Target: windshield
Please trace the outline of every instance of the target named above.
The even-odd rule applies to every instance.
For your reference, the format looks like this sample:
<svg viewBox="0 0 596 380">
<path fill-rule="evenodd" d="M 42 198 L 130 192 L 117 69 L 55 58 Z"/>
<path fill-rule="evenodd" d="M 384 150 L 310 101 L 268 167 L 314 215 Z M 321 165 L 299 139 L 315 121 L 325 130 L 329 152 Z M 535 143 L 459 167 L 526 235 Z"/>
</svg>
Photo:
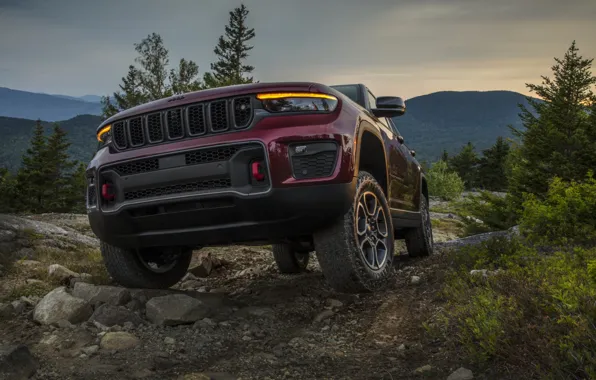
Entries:
<svg viewBox="0 0 596 380">
<path fill-rule="evenodd" d="M 332 88 L 342 93 L 348 97 L 353 101 L 359 104 L 360 104 L 358 97 L 358 93 L 359 93 L 357 85 L 340 85 L 336 86 L 329 86 Z"/>
</svg>

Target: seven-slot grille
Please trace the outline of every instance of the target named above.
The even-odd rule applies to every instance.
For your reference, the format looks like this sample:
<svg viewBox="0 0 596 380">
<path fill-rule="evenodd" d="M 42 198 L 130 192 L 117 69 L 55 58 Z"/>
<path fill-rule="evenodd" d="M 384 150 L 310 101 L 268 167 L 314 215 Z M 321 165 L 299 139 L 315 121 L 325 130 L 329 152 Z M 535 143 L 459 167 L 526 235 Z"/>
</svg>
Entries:
<svg viewBox="0 0 596 380">
<path fill-rule="evenodd" d="M 155 112 L 118 121 L 112 124 L 112 135 L 115 146 L 120 150 L 134 149 L 148 145 L 194 137 L 212 133 L 219 133 L 248 127 L 253 117 L 253 110 L 250 96 L 243 96 L 230 99 L 223 99 L 164 110 L 160 112 Z"/>
</svg>

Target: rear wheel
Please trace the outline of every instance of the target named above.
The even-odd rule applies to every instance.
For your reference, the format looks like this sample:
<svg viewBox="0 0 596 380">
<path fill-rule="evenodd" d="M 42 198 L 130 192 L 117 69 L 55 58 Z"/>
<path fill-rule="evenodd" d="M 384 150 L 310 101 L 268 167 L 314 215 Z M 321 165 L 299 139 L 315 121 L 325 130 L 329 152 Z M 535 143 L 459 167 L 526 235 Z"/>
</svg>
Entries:
<svg viewBox="0 0 596 380">
<path fill-rule="evenodd" d="M 407 230 L 405 234 L 405 240 L 409 256 L 414 257 L 420 257 L 432 255 L 434 248 L 434 242 L 430 214 L 426 197 L 422 194 L 421 199 L 420 213 L 421 215 L 421 224 L 419 227 Z"/>
<path fill-rule="evenodd" d="M 192 250 L 185 248 L 167 248 L 153 249 L 131 250 L 115 247 L 101 241 L 101 252 L 108 272 L 117 283 L 125 287 L 134 288 L 157 288 L 162 289 L 171 287 L 181 280 L 188 270 L 192 256 Z"/>
<path fill-rule="evenodd" d="M 357 188 L 352 207 L 337 221 L 331 226 L 316 233 L 314 239 L 317 256 L 324 275 L 328 283 L 336 290 L 349 293 L 378 291 L 388 286 L 391 282 L 395 273 L 392 264 L 394 248 L 393 227 L 388 205 L 384 192 L 373 176 L 366 172 L 360 171 L 358 180 Z"/>
<path fill-rule="evenodd" d="M 292 274 L 304 272 L 308 265 L 310 256 L 308 252 L 301 252 L 295 249 L 295 247 L 288 243 L 281 243 L 279 244 L 273 244 L 272 249 L 273 255 L 280 272 L 284 274 Z"/>
</svg>

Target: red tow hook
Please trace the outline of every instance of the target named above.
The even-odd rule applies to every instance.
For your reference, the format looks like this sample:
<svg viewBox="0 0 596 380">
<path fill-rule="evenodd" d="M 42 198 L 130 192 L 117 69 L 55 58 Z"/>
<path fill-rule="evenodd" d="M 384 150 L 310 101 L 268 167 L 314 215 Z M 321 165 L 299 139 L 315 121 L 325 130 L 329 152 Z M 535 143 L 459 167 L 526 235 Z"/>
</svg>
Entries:
<svg viewBox="0 0 596 380">
<path fill-rule="evenodd" d="M 252 162 L 251 167 L 252 175 L 255 180 L 260 182 L 264 180 L 265 179 L 265 175 L 263 166 L 261 161 L 254 161 L 256 162 Z"/>
<path fill-rule="evenodd" d="M 113 191 L 114 189 L 112 184 L 110 183 L 104 183 L 102 186 L 101 190 L 101 194 L 104 200 L 111 201 L 115 200 L 116 195 Z"/>
</svg>

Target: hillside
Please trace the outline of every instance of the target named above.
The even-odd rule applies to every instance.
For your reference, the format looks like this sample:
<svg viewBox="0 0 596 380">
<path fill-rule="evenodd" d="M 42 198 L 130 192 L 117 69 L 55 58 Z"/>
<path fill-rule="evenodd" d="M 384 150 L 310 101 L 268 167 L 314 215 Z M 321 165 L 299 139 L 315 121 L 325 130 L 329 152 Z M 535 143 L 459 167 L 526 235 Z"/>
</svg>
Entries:
<svg viewBox="0 0 596 380">
<path fill-rule="evenodd" d="M 3 117 L 0 116 L 0 134 L 2 138 L 0 141 L 0 167 L 7 167 L 10 169 L 16 169 L 20 164 L 22 155 L 27 149 L 36 122 L 32 120 Z M 92 157 L 95 151 L 97 142 L 94 137 L 96 127 L 101 123 L 102 118 L 94 115 L 81 115 L 65 121 L 60 121 L 59 124 L 67 131 L 69 139 L 73 144 L 70 149 L 70 153 L 73 158 L 84 161 L 89 161 Z M 48 134 L 51 130 L 53 123 L 49 122 L 42 122 Z"/>
<path fill-rule="evenodd" d="M 450 153 L 455 153 L 468 141 L 472 142 L 478 150 L 486 149 L 493 144 L 498 136 L 511 137 L 507 125 L 521 126 L 518 104 L 528 105 L 526 97 L 519 93 L 507 91 L 497 91 L 481 92 L 473 91 L 457 92 L 439 92 L 413 98 L 406 101 L 407 111 L 405 115 L 394 119 L 401 133 L 405 138 L 407 146 L 416 150 L 419 158 L 433 161 L 439 158 L 444 148 Z"/>
<path fill-rule="evenodd" d="M 433 161 L 441 155 L 444 148 L 452 154 L 468 141 L 472 141 L 479 150 L 491 146 L 498 136 L 510 136 L 508 125 L 520 126 L 518 103 L 528 104 L 525 97 L 519 93 L 503 91 L 477 92 L 439 92 L 410 99 L 406 102 L 408 110 L 405 116 L 394 119 L 409 148 L 417 150 L 417 157 L 421 160 Z M 18 118 L 0 117 L 0 131 L 4 137 L 0 142 L 0 165 L 14 168 L 19 165 L 21 156 L 27 146 L 35 121 Z M 89 160 L 95 146 L 94 132 L 101 119 L 97 116 L 83 115 L 59 123 L 68 131 L 73 145 L 72 151 L 76 159 Z M 81 103 L 94 107 L 93 103 L 63 99 L 58 96 L 40 95 L 62 100 L 68 102 Z M 63 109 L 61 113 L 66 114 L 69 110 Z M 26 112 L 35 112 L 33 107 Z"/>
<path fill-rule="evenodd" d="M 78 115 L 90 114 L 91 115 L 97 115 L 101 114 L 101 105 L 96 102 L 92 102 L 81 99 L 22 91 L 0 87 L 0 116 L 27 119 L 53 121 L 64 120 L 72 118 Z"/>
</svg>

